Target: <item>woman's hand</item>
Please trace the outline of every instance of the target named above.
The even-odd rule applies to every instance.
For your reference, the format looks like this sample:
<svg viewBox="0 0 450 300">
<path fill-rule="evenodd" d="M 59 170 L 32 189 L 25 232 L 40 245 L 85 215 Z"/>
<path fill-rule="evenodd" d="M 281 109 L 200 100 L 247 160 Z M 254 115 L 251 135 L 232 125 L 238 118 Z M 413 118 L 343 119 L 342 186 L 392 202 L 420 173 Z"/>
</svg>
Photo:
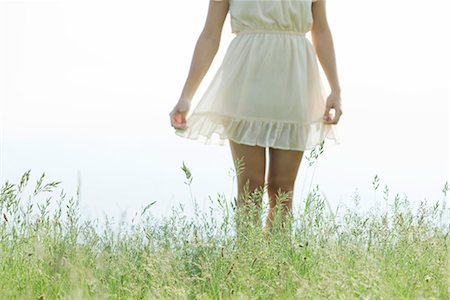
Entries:
<svg viewBox="0 0 450 300">
<path fill-rule="evenodd" d="M 190 109 L 191 101 L 189 98 L 185 97 L 181 97 L 180 99 L 173 109 L 169 114 L 170 118 L 171 126 L 175 128 L 176 129 L 185 129 L 187 128 L 186 121 L 186 116 L 188 113 Z"/>
<path fill-rule="evenodd" d="M 331 92 L 329 96 L 327 98 L 326 105 L 326 109 L 323 117 L 324 121 L 324 123 L 329 124 L 337 124 L 340 118 L 343 113 L 342 108 L 340 94 L 338 93 Z M 330 113 L 330 109 L 334 107 L 335 113 L 334 117 L 332 120 Z"/>
</svg>

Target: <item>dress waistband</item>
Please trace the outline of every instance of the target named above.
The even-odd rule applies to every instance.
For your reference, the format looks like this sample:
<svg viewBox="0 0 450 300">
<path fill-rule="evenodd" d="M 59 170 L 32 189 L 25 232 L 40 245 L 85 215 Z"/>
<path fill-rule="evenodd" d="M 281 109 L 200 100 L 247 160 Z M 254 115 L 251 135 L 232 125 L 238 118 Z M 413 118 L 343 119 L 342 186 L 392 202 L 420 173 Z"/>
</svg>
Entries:
<svg viewBox="0 0 450 300">
<path fill-rule="evenodd" d="M 297 35 L 301 36 L 305 36 L 305 32 L 293 31 L 281 30 L 263 29 L 244 29 L 236 33 L 236 35 L 242 34 L 257 33 L 269 33 L 284 34 Z"/>
</svg>

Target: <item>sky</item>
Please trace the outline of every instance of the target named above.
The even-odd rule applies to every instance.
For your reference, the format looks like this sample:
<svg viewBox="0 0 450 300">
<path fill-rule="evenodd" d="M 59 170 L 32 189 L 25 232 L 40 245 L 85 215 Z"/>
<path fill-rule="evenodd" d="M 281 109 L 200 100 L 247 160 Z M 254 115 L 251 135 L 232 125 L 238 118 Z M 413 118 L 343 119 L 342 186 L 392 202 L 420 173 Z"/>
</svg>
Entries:
<svg viewBox="0 0 450 300">
<path fill-rule="evenodd" d="M 141 1 L 133 0 L 121 1 L 77 0 L 73 1 L 0 1 L 0 183 L 18 183 L 25 171 L 31 170 L 30 186 L 45 172 L 46 181 L 62 181 L 59 189 L 74 197 L 80 184 L 82 213 L 89 217 L 114 216 L 129 217 L 156 200 L 151 209 L 155 216 L 167 216 L 173 206 L 186 205 L 186 214 L 192 214 L 192 196 L 205 211 L 217 194 L 224 194 L 229 201 L 237 194 L 229 145 L 206 145 L 176 136 L 168 115 L 179 98 L 187 76 L 195 45 L 207 15 L 208 1 Z M 301 165 L 294 190 L 294 207 L 301 208 L 308 193 L 316 184 L 334 211 L 340 204 L 352 206 L 356 194 L 360 196 L 360 205 L 366 209 L 382 202 L 383 190 L 387 185 L 391 199 L 396 193 L 416 204 L 423 200 L 431 202 L 444 199 L 442 189 L 450 177 L 449 59 L 450 47 L 447 37 L 450 26 L 446 13 L 450 6 L 447 0 L 438 0 L 429 5 L 417 0 L 378 1 L 330 0 L 327 4 L 327 15 L 333 38 L 344 113 L 338 123 L 341 145 L 326 148 L 316 164 L 309 167 L 305 159 Z M 232 38 L 229 14 L 225 21 L 219 50 L 193 99 L 193 109 L 218 68 Z M 192 171 L 193 181 L 189 188 L 181 168 L 183 163 Z M 371 183 L 376 175 L 380 178 L 380 188 L 375 192 Z M 321 69 L 322 78 L 328 92 L 329 88 Z"/>
</svg>

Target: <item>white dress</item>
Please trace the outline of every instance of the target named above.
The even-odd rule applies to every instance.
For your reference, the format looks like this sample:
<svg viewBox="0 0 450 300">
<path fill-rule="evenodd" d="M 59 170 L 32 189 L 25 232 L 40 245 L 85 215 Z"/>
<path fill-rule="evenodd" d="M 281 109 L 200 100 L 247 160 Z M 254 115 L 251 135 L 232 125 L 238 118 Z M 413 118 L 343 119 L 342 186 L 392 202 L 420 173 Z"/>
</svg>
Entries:
<svg viewBox="0 0 450 300">
<path fill-rule="evenodd" d="M 187 129 L 175 129 L 175 133 L 179 136 L 200 141 L 204 144 L 224 145 L 224 141 L 228 139 L 243 144 L 302 151 L 312 149 L 318 145 L 327 138 L 334 144 L 340 144 L 336 125 L 324 124 L 323 117 L 325 110 L 326 94 L 320 77 L 318 60 L 313 45 L 305 35 L 311 29 L 313 21 L 311 8 L 313 0 L 229 0 L 229 9 L 232 32 L 236 34 L 230 43 L 221 64 L 209 85 L 197 104 L 186 117 Z"/>
</svg>

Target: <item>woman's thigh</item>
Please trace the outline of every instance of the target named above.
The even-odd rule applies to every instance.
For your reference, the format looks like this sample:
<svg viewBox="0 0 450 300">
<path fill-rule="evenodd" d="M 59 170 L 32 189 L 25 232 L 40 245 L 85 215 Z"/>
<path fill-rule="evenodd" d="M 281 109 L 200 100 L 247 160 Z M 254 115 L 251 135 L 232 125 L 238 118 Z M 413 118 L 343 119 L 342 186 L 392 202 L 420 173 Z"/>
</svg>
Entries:
<svg viewBox="0 0 450 300">
<path fill-rule="evenodd" d="M 268 181 L 268 185 L 276 188 L 280 188 L 283 190 L 288 190 L 292 188 L 295 182 L 303 155 L 304 152 L 302 151 L 279 149 L 269 147 L 269 160 Z"/>
<path fill-rule="evenodd" d="M 256 145 L 248 145 L 242 144 L 229 140 L 233 160 L 236 170 L 238 179 L 238 183 L 240 190 L 241 190 L 248 180 L 250 187 L 249 188 L 253 191 L 253 189 L 264 185 L 265 177 L 266 155 L 266 151 L 265 147 L 260 146 Z"/>
</svg>

